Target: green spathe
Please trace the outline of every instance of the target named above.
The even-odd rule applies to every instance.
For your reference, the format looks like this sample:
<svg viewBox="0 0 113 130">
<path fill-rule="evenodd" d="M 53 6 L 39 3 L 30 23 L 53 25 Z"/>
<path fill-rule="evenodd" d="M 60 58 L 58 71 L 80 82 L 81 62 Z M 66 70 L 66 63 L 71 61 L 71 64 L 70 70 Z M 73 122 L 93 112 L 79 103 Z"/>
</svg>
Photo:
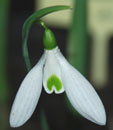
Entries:
<svg viewBox="0 0 113 130">
<path fill-rule="evenodd" d="M 47 87 L 49 91 L 52 91 L 52 87 L 55 87 L 57 89 L 55 90 L 59 92 L 62 88 L 62 83 L 60 79 L 55 75 L 52 75 L 48 78 L 47 83 Z"/>
<path fill-rule="evenodd" d="M 54 49 L 56 46 L 56 41 L 55 37 L 53 33 L 50 29 L 45 29 L 43 40 L 44 46 L 45 49 L 50 50 Z"/>
</svg>

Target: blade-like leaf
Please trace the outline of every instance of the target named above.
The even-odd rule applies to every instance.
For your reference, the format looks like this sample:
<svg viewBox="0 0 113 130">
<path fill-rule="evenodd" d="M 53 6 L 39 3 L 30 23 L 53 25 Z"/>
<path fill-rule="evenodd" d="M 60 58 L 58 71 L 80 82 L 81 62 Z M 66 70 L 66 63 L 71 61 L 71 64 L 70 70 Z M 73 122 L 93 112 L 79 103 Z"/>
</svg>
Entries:
<svg viewBox="0 0 113 130">
<path fill-rule="evenodd" d="M 8 55 L 8 51 L 7 49 L 9 41 L 7 40 L 9 40 L 8 35 L 8 31 L 9 31 L 8 29 L 9 21 L 8 17 L 9 19 L 10 7 L 10 0 L 0 0 L 0 130 L 5 130 L 9 128 L 8 121 L 7 123 L 8 117 L 8 105 L 9 95 L 9 91 L 10 85 L 8 83 L 7 66 L 8 67 L 7 63 L 8 63 L 7 59 Z"/>
<path fill-rule="evenodd" d="M 73 13 L 73 17 L 71 26 L 68 39 L 67 52 L 68 58 L 70 63 L 75 67 L 84 75 L 86 75 L 87 69 L 87 65 L 88 51 L 88 47 L 87 30 L 87 0 L 83 1 L 85 0 L 76 0 Z"/>
</svg>

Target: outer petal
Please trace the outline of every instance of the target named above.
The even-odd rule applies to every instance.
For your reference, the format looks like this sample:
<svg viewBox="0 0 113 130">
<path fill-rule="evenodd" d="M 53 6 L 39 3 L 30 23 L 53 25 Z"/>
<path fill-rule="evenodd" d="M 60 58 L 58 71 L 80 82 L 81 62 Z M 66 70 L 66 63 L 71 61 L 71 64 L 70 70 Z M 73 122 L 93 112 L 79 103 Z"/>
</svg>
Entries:
<svg viewBox="0 0 113 130">
<path fill-rule="evenodd" d="M 62 81 L 64 86 L 64 88 L 69 99 L 75 109 L 83 116 L 89 120 L 100 125 L 105 125 L 106 123 L 106 116 L 104 107 L 99 97 L 94 89 L 90 83 L 73 67 L 68 63 L 61 53 L 57 51 L 56 56 L 60 64 L 61 68 L 62 77 Z"/>
<path fill-rule="evenodd" d="M 23 81 L 18 91 L 14 101 L 10 115 L 10 126 L 13 127 L 18 127 L 22 125 L 30 118 L 34 111 L 37 104 L 38 100 L 39 99 L 42 88 L 42 73 L 43 65 L 45 60 L 45 56 L 43 55 L 39 62 L 35 65 L 27 75 Z"/>
</svg>

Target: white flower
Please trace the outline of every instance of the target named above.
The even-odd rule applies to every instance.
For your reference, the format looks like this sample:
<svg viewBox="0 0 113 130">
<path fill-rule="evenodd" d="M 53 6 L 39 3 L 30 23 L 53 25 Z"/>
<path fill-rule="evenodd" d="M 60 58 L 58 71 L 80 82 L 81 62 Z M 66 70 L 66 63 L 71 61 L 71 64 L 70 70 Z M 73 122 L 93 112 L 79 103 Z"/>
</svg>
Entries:
<svg viewBox="0 0 113 130">
<path fill-rule="evenodd" d="M 42 82 L 44 87 L 44 88 L 47 93 L 50 94 L 54 92 L 57 94 L 61 93 L 65 91 L 71 103 L 76 110 L 84 117 L 91 121 L 100 125 L 105 125 L 106 123 L 106 116 L 105 112 L 104 107 L 99 97 L 96 92 L 92 86 L 75 68 L 70 65 L 61 53 L 57 46 L 56 48 L 55 48 L 51 50 L 45 50 L 45 51 L 43 55 L 39 61 L 31 70 L 27 75 L 23 81 L 18 91 L 15 99 L 13 104 L 10 116 L 10 123 L 11 127 L 18 127 L 22 125 L 30 118 L 33 113 L 35 109 L 41 93 L 42 89 Z"/>
</svg>

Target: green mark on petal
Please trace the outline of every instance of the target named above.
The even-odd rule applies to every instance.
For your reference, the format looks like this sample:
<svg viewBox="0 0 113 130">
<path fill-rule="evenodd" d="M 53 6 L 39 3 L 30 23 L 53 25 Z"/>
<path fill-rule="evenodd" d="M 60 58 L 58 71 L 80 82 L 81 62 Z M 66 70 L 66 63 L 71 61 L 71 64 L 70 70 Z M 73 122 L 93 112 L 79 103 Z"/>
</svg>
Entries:
<svg viewBox="0 0 113 130">
<path fill-rule="evenodd" d="M 49 91 L 52 91 L 52 87 L 55 87 L 58 92 L 62 89 L 62 83 L 60 79 L 55 75 L 52 75 L 52 77 L 51 75 L 47 81 L 47 87 Z"/>
</svg>

